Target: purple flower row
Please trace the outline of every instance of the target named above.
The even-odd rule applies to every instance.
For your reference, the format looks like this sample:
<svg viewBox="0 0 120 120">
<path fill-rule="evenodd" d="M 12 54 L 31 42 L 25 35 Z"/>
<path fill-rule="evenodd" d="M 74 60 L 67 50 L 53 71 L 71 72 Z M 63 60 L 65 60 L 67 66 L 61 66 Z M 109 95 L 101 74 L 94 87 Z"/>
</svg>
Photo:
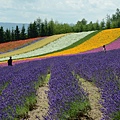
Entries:
<svg viewBox="0 0 120 120">
<path fill-rule="evenodd" d="M 120 119 L 120 49 L 115 50 L 107 51 L 106 53 L 102 52 L 87 54 L 79 55 L 75 55 L 72 59 L 68 59 L 67 63 L 70 64 L 71 68 L 75 71 L 75 73 L 80 75 L 83 78 L 92 82 L 95 82 L 96 86 L 100 89 L 101 94 L 101 98 L 100 103 L 101 103 L 103 107 L 101 110 L 103 113 L 103 120 L 110 120 L 115 118 Z M 74 65 L 73 63 L 74 60 Z"/>
<path fill-rule="evenodd" d="M 72 72 L 68 64 L 67 63 L 67 59 L 63 57 L 55 57 L 57 58 L 53 58 L 51 64 L 51 77 L 49 81 L 49 89 L 48 93 L 49 105 L 49 110 L 47 116 L 44 118 L 47 120 L 51 120 L 56 119 L 54 120 L 61 119 L 67 119 L 67 117 L 71 117 L 73 116 L 68 116 L 63 114 L 71 109 L 70 107 L 71 103 L 76 102 L 76 101 L 83 102 L 87 99 L 87 95 L 78 83 L 78 81 Z"/>
<path fill-rule="evenodd" d="M 4 83 L 8 83 L 6 87 L 5 88 L 3 87 L 2 91 L 0 95 L 0 119 L 3 120 L 13 119 L 16 117 L 18 117 L 17 111 L 16 110 L 18 106 L 24 107 L 26 101 L 26 97 L 31 97 L 29 96 L 34 95 L 34 97 L 36 93 L 35 86 L 35 82 L 37 82 L 39 76 L 42 76 L 47 74 L 48 64 L 50 62 L 43 60 L 45 61 L 35 61 L 22 64 L 23 63 L 17 65 L 0 68 L 0 76 L 1 74 L 0 81 L 0 86 L 4 86 L 6 84 Z"/>
<path fill-rule="evenodd" d="M 118 49 L 120 49 L 120 38 L 118 38 L 118 39 L 107 45 L 106 46 L 106 50 L 108 51 Z M 103 49 L 104 48 L 101 47 L 91 50 L 81 53 L 82 54 L 89 53 L 93 53 L 102 51 Z"/>
</svg>

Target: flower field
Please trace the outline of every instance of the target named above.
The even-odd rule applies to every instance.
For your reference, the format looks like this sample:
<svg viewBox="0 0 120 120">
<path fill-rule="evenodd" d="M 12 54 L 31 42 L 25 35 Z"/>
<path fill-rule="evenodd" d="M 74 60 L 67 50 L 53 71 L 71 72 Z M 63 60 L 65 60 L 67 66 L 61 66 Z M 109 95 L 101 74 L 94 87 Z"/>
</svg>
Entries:
<svg viewBox="0 0 120 120">
<path fill-rule="evenodd" d="M 39 38 L 32 38 L 24 40 L 14 41 L 9 42 L 0 44 L 0 52 L 1 54 L 6 52 L 10 51 L 24 47 L 37 41 L 44 38 L 45 37 L 39 37 L 41 38 L 37 37 Z"/>
<path fill-rule="evenodd" d="M 0 58 L 12 56 L 14 55 L 23 53 L 28 52 L 41 47 L 53 41 L 54 41 L 59 38 L 64 36 L 66 34 L 62 34 L 58 35 L 55 35 L 51 36 L 39 41 L 34 43 L 34 44 L 29 45 L 20 49 L 13 51 L 2 54 L 0 54 Z"/>
<path fill-rule="evenodd" d="M 49 105 L 47 113 L 43 118 L 43 120 L 66 120 L 81 119 L 82 116 L 86 116 L 91 109 L 91 105 L 89 99 L 89 95 L 80 82 L 80 78 L 82 78 L 95 86 L 99 89 L 100 96 L 99 103 L 102 106 L 100 110 L 102 114 L 101 120 L 120 120 L 120 37 L 120 28 L 114 29 L 105 30 L 101 31 L 80 44 L 78 44 L 74 47 L 60 52 L 57 52 L 42 56 L 45 58 L 39 57 L 34 57 L 29 59 L 25 59 L 21 60 L 21 63 L 12 65 L 14 66 L 6 66 L 0 67 L 0 120 L 18 120 L 26 118 L 29 111 L 33 109 L 36 102 L 36 92 L 39 87 L 43 85 L 46 79 L 49 74 L 49 80 L 47 81 L 49 89 L 46 93 L 48 96 L 48 103 Z M 83 38 L 90 34 L 90 32 L 82 36 L 80 33 L 76 34 L 72 33 L 67 35 L 63 34 L 49 37 L 30 45 L 32 48 L 28 47 L 26 51 L 31 51 L 35 49 L 39 48 L 38 42 L 41 43 L 42 48 L 42 50 L 46 49 L 55 44 L 59 45 L 54 49 L 55 51 L 79 41 Z M 103 52 L 101 47 L 105 43 L 107 50 L 106 54 Z M 8 56 L 13 54 L 11 51 L 10 54 L 8 53 L 3 54 L 4 57 L 8 55 Z M 62 44 L 64 40 L 66 40 L 66 44 Z M 45 40 L 46 44 L 40 42 Z M 60 45 L 57 44 L 61 41 Z M 79 53 L 81 54 L 74 54 Z"/>
<path fill-rule="evenodd" d="M 46 45 L 41 48 L 36 49 L 32 51 L 25 53 L 24 53 L 17 55 L 11 56 L 15 59 L 30 57 L 36 56 L 44 54 L 51 52 L 60 50 L 61 49 L 65 48 L 78 41 L 86 36 L 91 33 L 95 31 L 91 31 L 89 32 L 75 33 L 73 33 L 69 34 L 64 37 L 60 38 L 57 40 L 50 43 Z M 6 59 L 4 58 L 3 58 L 4 60 Z M 8 59 L 7 57 L 6 60 Z"/>
<path fill-rule="evenodd" d="M 107 51 L 111 50 L 118 49 L 120 48 L 120 38 L 118 38 L 118 39 L 111 43 L 107 45 L 106 44 L 106 49 Z M 102 49 L 102 47 L 101 47 L 88 51 L 82 53 L 82 54 L 89 53 L 100 52 Z"/>
<path fill-rule="evenodd" d="M 68 55 L 80 53 L 90 50 L 97 48 L 110 43 L 114 41 L 116 39 L 120 37 L 120 28 L 116 28 L 118 29 L 112 29 L 104 30 L 100 32 L 96 35 L 92 37 L 85 42 L 73 48 L 59 52 L 50 54 L 48 55 L 46 55 L 46 57 L 57 56 L 64 55 Z"/>
</svg>

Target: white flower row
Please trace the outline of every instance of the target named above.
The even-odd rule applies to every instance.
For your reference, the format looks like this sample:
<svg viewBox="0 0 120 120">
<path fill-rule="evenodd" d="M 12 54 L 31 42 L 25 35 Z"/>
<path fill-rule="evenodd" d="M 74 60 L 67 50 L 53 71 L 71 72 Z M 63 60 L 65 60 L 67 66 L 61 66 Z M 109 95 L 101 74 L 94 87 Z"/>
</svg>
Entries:
<svg viewBox="0 0 120 120">
<path fill-rule="evenodd" d="M 95 31 L 89 31 L 87 32 L 72 33 L 66 35 L 66 36 L 60 38 L 55 41 L 52 42 L 46 45 L 41 48 L 39 48 L 29 52 L 16 55 L 12 56 L 13 59 L 16 59 L 29 57 L 45 54 L 51 52 L 53 52 L 64 48 L 67 47 L 83 38 L 89 34 Z M 5 58 L 0 58 L 0 61 L 6 60 L 9 58 L 7 57 Z"/>
</svg>

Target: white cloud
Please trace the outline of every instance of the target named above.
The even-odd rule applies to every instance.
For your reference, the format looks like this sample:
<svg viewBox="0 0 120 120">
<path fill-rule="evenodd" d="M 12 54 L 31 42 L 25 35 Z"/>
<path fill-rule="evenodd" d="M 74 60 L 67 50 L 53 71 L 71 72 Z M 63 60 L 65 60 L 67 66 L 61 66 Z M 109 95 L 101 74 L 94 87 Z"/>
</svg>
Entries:
<svg viewBox="0 0 120 120">
<path fill-rule="evenodd" d="M 58 0 L 60 1 L 54 0 L 7 0 L 7 2 L 4 0 L 0 0 L 0 21 L 4 20 L 6 22 L 27 22 L 29 23 L 33 21 L 39 17 L 44 20 L 45 18 L 49 19 L 53 18 L 55 20 L 62 22 L 74 23 L 83 18 L 84 18 L 89 21 L 92 21 L 101 20 L 106 17 L 107 14 L 112 15 L 110 14 L 114 14 L 117 8 L 120 8 L 119 0 L 78 0 Z"/>
</svg>

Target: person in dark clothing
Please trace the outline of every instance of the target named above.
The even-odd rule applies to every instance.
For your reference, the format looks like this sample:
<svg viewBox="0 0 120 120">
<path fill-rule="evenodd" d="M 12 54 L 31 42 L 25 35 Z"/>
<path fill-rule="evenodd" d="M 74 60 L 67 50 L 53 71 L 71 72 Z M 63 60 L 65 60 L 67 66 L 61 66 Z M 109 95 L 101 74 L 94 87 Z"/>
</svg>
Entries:
<svg viewBox="0 0 120 120">
<path fill-rule="evenodd" d="M 104 44 L 103 46 L 103 50 L 106 54 L 106 48 Z"/>
<path fill-rule="evenodd" d="M 12 57 L 10 55 L 10 59 L 8 61 L 8 66 L 12 66 Z"/>
</svg>

